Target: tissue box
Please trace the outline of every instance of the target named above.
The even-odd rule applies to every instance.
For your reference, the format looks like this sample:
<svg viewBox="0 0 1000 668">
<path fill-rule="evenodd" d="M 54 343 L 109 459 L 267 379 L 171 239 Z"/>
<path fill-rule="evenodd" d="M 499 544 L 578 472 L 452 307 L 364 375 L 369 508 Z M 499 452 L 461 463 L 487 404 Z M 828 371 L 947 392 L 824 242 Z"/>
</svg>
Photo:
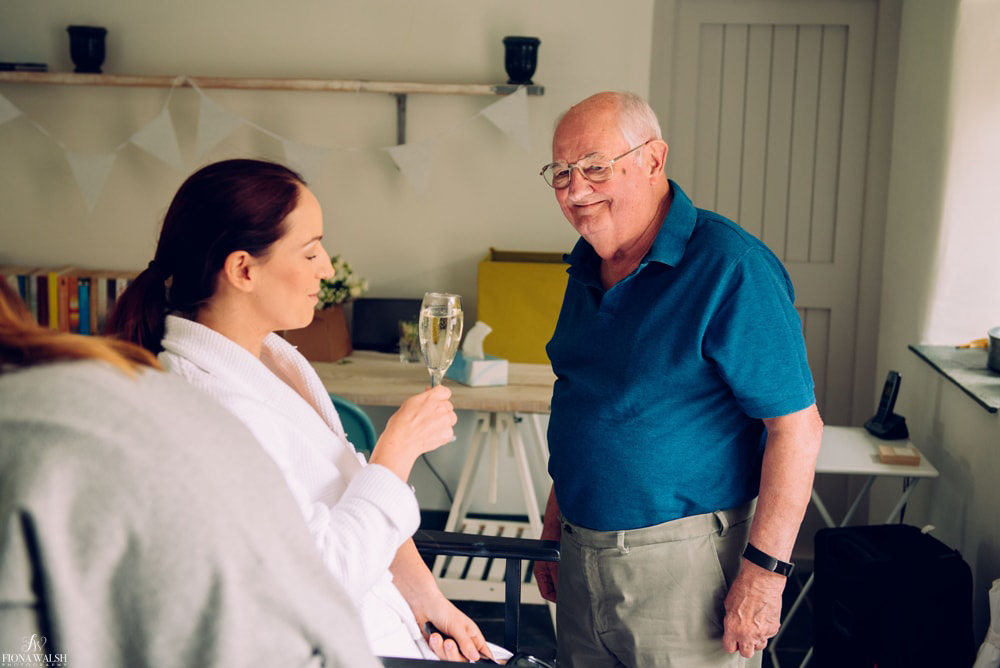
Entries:
<svg viewBox="0 0 1000 668">
<path fill-rule="evenodd" d="M 467 358 L 460 350 L 446 373 L 447 377 L 469 386 L 502 386 L 507 384 L 508 374 L 508 360 L 486 354 L 484 358 Z"/>
</svg>

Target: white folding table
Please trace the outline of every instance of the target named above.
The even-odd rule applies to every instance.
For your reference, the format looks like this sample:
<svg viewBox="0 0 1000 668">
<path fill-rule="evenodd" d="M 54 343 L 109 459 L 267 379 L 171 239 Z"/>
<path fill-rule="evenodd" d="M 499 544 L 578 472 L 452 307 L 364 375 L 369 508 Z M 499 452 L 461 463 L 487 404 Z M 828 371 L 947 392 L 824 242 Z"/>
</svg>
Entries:
<svg viewBox="0 0 1000 668">
<path fill-rule="evenodd" d="M 865 482 L 846 513 L 839 523 L 833 519 L 814 487 L 812 494 L 812 502 L 828 527 L 847 526 L 849 522 L 878 477 L 895 477 L 904 479 L 904 489 L 884 522 L 892 522 L 903 509 L 920 479 L 938 477 L 938 471 L 922 454 L 919 465 L 906 465 L 884 464 L 878 460 L 878 445 L 913 446 L 907 441 L 887 441 L 878 439 L 861 427 L 824 426 L 821 449 L 817 460 L 816 473 L 861 476 L 866 476 Z M 778 632 L 769 642 L 767 651 L 771 654 L 773 668 L 780 668 L 776 653 L 777 644 L 790 622 L 804 601 L 813 583 L 815 576 L 811 574 L 787 613 Z M 799 667 L 807 666 L 812 656 L 811 647 Z"/>
</svg>

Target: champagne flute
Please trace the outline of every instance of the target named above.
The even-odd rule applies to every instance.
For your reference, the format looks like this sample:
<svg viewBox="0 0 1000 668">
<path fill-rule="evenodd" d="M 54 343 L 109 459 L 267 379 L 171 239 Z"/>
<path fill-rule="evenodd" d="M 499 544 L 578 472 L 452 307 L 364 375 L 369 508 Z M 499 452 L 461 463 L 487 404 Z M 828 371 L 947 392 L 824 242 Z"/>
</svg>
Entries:
<svg viewBox="0 0 1000 668">
<path fill-rule="evenodd" d="M 445 373 L 450 366 L 458 349 L 463 327 L 463 314 L 460 295 L 446 293 L 428 292 L 423 297 L 418 326 L 420 343 L 426 365 L 430 374 L 432 387 L 441 384 Z"/>
</svg>

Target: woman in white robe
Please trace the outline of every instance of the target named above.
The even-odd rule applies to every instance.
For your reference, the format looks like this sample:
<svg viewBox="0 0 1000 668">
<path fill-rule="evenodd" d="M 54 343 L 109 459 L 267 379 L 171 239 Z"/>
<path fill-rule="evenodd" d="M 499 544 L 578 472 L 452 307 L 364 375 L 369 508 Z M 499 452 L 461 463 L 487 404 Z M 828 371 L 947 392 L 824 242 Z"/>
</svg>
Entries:
<svg viewBox="0 0 1000 668">
<path fill-rule="evenodd" d="M 156 352 L 164 365 L 216 399 L 242 420 L 283 472 L 329 571 L 357 604 L 373 651 L 378 655 L 468 660 L 491 654 L 478 626 L 444 597 L 410 539 L 420 520 L 416 498 L 406 481 L 417 457 L 453 440 L 456 417 L 447 387 L 439 386 L 408 399 L 390 419 L 366 465 L 347 440 L 335 410 L 316 373 L 299 352 L 273 332 L 307 326 L 313 317 L 321 280 L 334 274 L 323 240 L 323 221 L 319 203 L 297 174 L 277 164 L 253 160 L 228 160 L 200 169 L 181 186 L 166 215 L 154 258 L 120 298 L 107 326 L 112 333 Z M 422 632 L 428 620 L 450 638 Z"/>
</svg>

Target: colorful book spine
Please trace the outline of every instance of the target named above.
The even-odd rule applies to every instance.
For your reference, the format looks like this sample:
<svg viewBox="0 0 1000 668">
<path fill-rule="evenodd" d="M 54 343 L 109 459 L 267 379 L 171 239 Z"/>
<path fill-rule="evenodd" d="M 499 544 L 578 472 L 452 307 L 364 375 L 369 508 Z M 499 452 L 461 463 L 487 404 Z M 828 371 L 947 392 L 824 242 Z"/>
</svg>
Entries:
<svg viewBox="0 0 1000 668">
<path fill-rule="evenodd" d="M 37 319 L 37 285 L 33 275 L 29 274 L 26 278 L 26 283 L 25 302 L 27 305 L 30 313 Z"/>
<path fill-rule="evenodd" d="M 0 282 L 5 282 L 19 295 L 36 321 L 42 326 L 63 331 L 82 334 L 100 334 L 115 303 L 138 272 L 114 270 L 97 270 L 77 269 L 69 266 L 58 268 L 10 267 L 0 266 Z"/>
<path fill-rule="evenodd" d="M 54 270 L 49 272 L 47 289 L 48 295 L 48 326 L 52 329 L 60 330 L 60 315 L 61 305 L 60 300 L 59 277 L 58 271 Z"/>
<path fill-rule="evenodd" d="M 78 289 L 77 333 L 87 335 L 92 334 L 91 321 L 90 286 L 90 278 L 86 277 L 80 277 L 77 279 Z"/>
<path fill-rule="evenodd" d="M 6 280 L 10 288 L 14 290 L 26 305 L 28 301 L 28 292 L 29 276 L 37 269 L 33 267 L 10 266 L 8 267 L 0 267 L 0 279 Z"/>
<path fill-rule="evenodd" d="M 47 328 L 50 324 L 50 319 L 48 277 L 48 272 L 43 270 L 35 276 L 36 288 L 37 307 L 35 312 L 37 321 L 42 326 Z"/>
</svg>

